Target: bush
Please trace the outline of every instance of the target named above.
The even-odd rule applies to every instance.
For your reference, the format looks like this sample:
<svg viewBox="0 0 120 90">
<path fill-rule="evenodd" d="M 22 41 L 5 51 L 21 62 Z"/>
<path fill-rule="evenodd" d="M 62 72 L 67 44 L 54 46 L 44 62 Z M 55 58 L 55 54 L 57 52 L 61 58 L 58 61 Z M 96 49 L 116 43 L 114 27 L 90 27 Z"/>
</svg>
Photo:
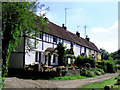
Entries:
<svg viewBox="0 0 120 90">
<path fill-rule="evenodd" d="M 81 76 L 87 76 L 88 72 L 87 73 L 87 69 L 85 69 L 81 70 L 81 74 L 80 72 Z"/>
<path fill-rule="evenodd" d="M 99 76 L 101 75 L 101 72 L 99 71 L 95 71 L 95 74 Z"/>
<path fill-rule="evenodd" d="M 84 66 L 86 64 L 84 63 L 88 63 L 92 66 L 90 67 L 95 67 L 95 60 L 92 58 L 90 58 L 82 56 L 78 56 L 75 61 L 75 64 L 78 66 Z"/>
<path fill-rule="evenodd" d="M 106 74 L 105 73 L 103 69 L 98 68 L 97 71 L 101 72 L 102 75 Z"/>
<path fill-rule="evenodd" d="M 89 71 L 88 69 L 88 71 L 87 74 L 88 72 L 87 76 L 90 77 L 94 77 L 95 75 L 94 71 Z"/>
<path fill-rule="evenodd" d="M 105 72 L 110 73 L 115 73 L 117 70 L 114 62 L 110 60 L 102 62 L 104 63 L 104 68 Z"/>
<path fill-rule="evenodd" d="M 103 69 L 103 65 L 96 65 L 97 68 Z"/>
</svg>

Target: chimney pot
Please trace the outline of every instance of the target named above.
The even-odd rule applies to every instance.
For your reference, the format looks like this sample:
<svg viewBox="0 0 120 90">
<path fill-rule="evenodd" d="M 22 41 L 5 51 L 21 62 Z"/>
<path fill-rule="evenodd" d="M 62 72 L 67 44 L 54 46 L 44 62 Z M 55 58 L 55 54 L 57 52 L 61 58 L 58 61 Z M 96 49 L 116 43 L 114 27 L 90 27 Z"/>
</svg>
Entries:
<svg viewBox="0 0 120 90">
<path fill-rule="evenodd" d="M 67 29 L 67 28 L 63 23 L 62 26 L 66 31 Z"/>
<path fill-rule="evenodd" d="M 85 39 L 89 42 L 90 40 L 90 38 L 88 38 L 87 34 Z"/>
<path fill-rule="evenodd" d="M 77 30 L 76 34 L 79 38 L 80 36 L 80 34 Z"/>
</svg>

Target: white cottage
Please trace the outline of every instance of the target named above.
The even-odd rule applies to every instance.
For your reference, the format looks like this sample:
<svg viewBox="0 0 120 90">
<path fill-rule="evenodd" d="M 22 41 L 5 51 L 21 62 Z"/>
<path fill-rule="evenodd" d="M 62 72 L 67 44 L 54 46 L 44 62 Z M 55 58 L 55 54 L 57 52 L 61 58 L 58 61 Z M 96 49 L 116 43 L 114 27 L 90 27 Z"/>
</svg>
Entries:
<svg viewBox="0 0 120 90">
<path fill-rule="evenodd" d="M 33 44 L 34 39 L 28 38 L 27 36 L 23 36 L 22 39 L 21 44 L 19 41 L 18 46 L 16 49 L 16 52 L 12 52 L 9 63 L 9 68 L 24 68 L 24 66 L 30 64 L 34 62 L 39 62 L 41 64 L 48 64 L 49 66 L 54 65 L 59 65 L 58 60 L 57 52 L 56 48 L 59 42 L 61 42 L 65 47 L 66 45 L 68 50 L 69 49 L 73 48 L 74 54 L 76 56 L 87 53 L 86 54 L 88 57 L 89 55 L 89 50 L 93 50 L 97 52 L 99 52 L 98 48 L 94 44 L 90 42 L 88 37 L 87 37 L 84 39 L 80 37 L 80 33 L 78 32 L 75 33 L 77 34 L 74 34 L 68 31 L 66 27 L 65 28 L 64 23 L 62 27 L 61 27 L 49 21 L 48 24 L 49 31 L 40 31 L 41 33 L 39 37 L 37 37 L 38 41 L 38 43 L 36 45 L 37 49 L 31 50 L 29 51 L 31 52 L 26 53 L 27 49 L 26 44 L 28 39 L 31 40 L 31 44 Z M 68 63 L 70 63 L 70 59 L 68 57 Z"/>
</svg>

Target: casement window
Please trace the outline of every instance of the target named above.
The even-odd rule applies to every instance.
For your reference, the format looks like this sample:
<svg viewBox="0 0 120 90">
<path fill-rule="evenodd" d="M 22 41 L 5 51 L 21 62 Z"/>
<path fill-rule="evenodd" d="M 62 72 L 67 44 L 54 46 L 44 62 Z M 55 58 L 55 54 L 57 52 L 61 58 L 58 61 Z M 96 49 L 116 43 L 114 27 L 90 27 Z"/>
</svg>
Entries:
<svg viewBox="0 0 120 90">
<path fill-rule="evenodd" d="M 45 34 L 45 41 L 47 41 L 47 34 Z"/>
<path fill-rule="evenodd" d="M 47 55 L 45 55 L 45 65 L 47 61 Z"/>
<path fill-rule="evenodd" d="M 35 55 L 35 62 L 41 62 L 41 52 L 36 52 Z"/>
<path fill-rule="evenodd" d="M 48 42 L 50 42 L 50 35 L 48 35 Z"/>
<path fill-rule="evenodd" d="M 41 31 L 40 35 L 40 39 L 43 39 L 43 33 Z"/>
<path fill-rule="evenodd" d="M 53 37 L 53 42 L 57 43 L 57 38 L 55 37 Z"/>
<path fill-rule="evenodd" d="M 56 55 L 54 53 L 53 58 L 53 63 L 55 63 L 56 59 Z"/>
</svg>

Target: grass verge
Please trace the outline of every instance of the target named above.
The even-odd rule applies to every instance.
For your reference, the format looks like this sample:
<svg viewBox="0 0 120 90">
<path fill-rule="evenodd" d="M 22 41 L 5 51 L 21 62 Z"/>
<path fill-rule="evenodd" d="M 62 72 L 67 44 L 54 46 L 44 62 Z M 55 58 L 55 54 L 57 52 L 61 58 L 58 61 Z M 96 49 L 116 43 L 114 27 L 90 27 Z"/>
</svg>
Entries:
<svg viewBox="0 0 120 90">
<path fill-rule="evenodd" d="M 58 77 L 46 79 L 49 80 L 71 80 L 80 79 L 93 78 L 91 77 L 82 76 L 78 74 L 73 76 L 68 76 Z M 37 79 L 40 80 L 46 80 L 44 79 Z"/>
<path fill-rule="evenodd" d="M 83 87 L 81 88 L 104 88 L 104 86 L 109 85 L 113 85 L 113 89 L 114 88 L 120 88 L 120 86 L 118 85 L 114 85 L 115 84 L 117 80 L 116 81 L 115 77 L 108 79 L 101 82 L 97 83 L 90 84 Z"/>
</svg>

